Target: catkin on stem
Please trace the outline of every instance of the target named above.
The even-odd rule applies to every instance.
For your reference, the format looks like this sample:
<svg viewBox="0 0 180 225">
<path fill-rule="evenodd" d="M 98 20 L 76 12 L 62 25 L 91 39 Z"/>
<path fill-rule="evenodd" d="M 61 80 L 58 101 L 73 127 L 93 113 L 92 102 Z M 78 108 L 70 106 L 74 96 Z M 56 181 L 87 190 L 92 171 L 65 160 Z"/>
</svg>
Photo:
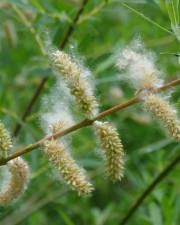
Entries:
<svg viewBox="0 0 180 225">
<path fill-rule="evenodd" d="M 160 120 L 167 129 L 168 129 L 170 136 L 172 136 L 175 140 L 180 141 L 180 122 L 177 117 L 176 111 L 172 108 L 168 101 L 164 100 L 163 98 L 159 96 L 154 94 L 151 94 L 146 97 L 145 96 L 144 102 L 146 109 L 149 111 Z"/>
<path fill-rule="evenodd" d="M 89 118 L 93 117 L 97 112 L 97 102 L 95 96 L 94 96 L 92 88 L 90 84 L 87 80 L 86 73 L 70 56 L 62 51 L 57 50 L 52 53 L 51 58 L 52 64 L 55 69 L 61 74 L 62 74 L 70 91 L 71 95 L 75 96 L 76 103 L 79 109 Z"/>
<path fill-rule="evenodd" d="M 45 133 L 49 135 L 58 131 L 59 130 L 65 129 L 73 125 L 73 118 L 69 109 L 63 102 L 62 100 L 59 102 L 56 96 L 55 96 L 51 94 L 49 97 L 49 99 L 45 101 L 46 105 L 49 105 L 48 110 L 47 110 L 41 114 L 41 116 L 40 120 L 41 126 Z M 53 104 L 50 104 L 50 98 L 52 102 L 53 100 Z M 56 95 L 56 91 L 54 94 Z"/>
<path fill-rule="evenodd" d="M 101 122 L 97 121 L 94 123 L 96 131 L 100 139 L 103 151 L 105 156 L 106 164 L 106 168 L 107 176 L 113 181 L 121 180 L 122 176 L 123 178 L 124 168 L 124 151 L 123 146 L 121 142 L 121 140 L 116 129 L 113 127 L 107 122 Z"/>
<path fill-rule="evenodd" d="M 73 159 L 68 151 L 66 151 L 64 144 L 56 140 L 52 140 L 47 142 L 46 142 L 45 146 L 44 151 L 52 165 L 57 169 L 62 177 L 65 181 L 73 190 L 77 191 L 80 195 L 87 194 L 91 193 L 94 189 L 91 183 L 88 182 L 85 175 L 83 171 L 76 163 L 74 159 Z"/>
<path fill-rule="evenodd" d="M 143 45 L 139 43 L 138 49 L 133 46 L 124 48 L 118 58 L 118 60 L 117 65 L 120 70 L 125 69 L 128 73 L 128 79 L 134 86 L 137 90 L 146 89 L 153 90 L 153 89 L 158 87 L 162 84 L 162 80 L 160 78 L 161 72 L 156 68 L 155 63 L 154 57 L 150 53 L 146 52 L 142 46 L 140 45 Z"/>
<path fill-rule="evenodd" d="M 77 191 L 80 195 L 84 194 L 88 194 L 93 191 L 94 187 L 93 189 L 92 183 L 91 185 L 86 178 L 84 171 L 77 165 L 75 161 L 67 150 L 65 146 L 65 141 L 67 140 L 60 141 L 56 140 L 46 141 L 44 148 L 44 152 L 48 158 L 50 162 L 59 173 L 64 180 L 71 188 L 72 189 Z M 72 118 L 69 111 L 62 104 L 63 107 L 58 107 L 58 103 L 56 101 L 52 109 L 49 111 L 41 116 L 42 125 L 46 133 L 51 134 L 53 134 L 60 130 L 64 129 L 68 127 L 72 124 Z M 63 110 L 62 112 L 60 111 Z"/>
<path fill-rule="evenodd" d="M 12 141 L 9 133 L 6 129 L 3 123 L 0 120 L 0 158 L 6 158 L 8 155 L 9 151 L 12 147 Z"/>
<path fill-rule="evenodd" d="M 21 195 L 27 186 L 29 179 L 29 173 L 30 175 L 28 164 L 20 157 L 17 158 L 12 160 L 7 163 L 7 166 L 10 173 L 10 179 L 8 183 L 0 192 L 0 205 L 8 204 L 10 203 Z"/>
</svg>

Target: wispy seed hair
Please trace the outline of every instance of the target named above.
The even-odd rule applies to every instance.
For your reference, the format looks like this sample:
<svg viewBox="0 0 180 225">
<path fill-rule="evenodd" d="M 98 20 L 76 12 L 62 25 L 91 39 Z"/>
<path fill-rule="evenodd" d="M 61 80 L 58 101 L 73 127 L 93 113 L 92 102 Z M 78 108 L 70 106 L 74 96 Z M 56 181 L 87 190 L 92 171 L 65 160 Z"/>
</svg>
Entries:
<svg viewBox="0 0 180 225">
<path fill-rule="evenodd" d="M 77 191 L 80 195 L 87 194 L 91 193 L 94 189 L 92 185 L 87 179 L 85 175 L 83 170 L 79 167 L 68 151 L 65 148 L 64 144 L 56 140 L 52 140 L 47 142 L 46 141 L 44 151 L 52 165 L 57 169 L 62 177 L 65 181 L 73 190 Z"/>
<path fill-rule="evenodd" d="M 105 156 L 107 177 L 108 176 L 112 181 L 122 180 L 120 179 L 123 177 L 124 169 L 124 151 L 122 143 L 116 128 L 112 127 L 108 122 L 102 122 L 96 121 L 94 124 L 97 133 L 101 142 L 102 149 Z"/>
<path fill-rule="evenodd" d="M 30 173 L 28 165 L 21 157 L 19 157 L 17 158 L 12 160 L 7 163 L 7 166 L 10 173 L 10 176 L 8 184 L 4 186 L 2 190 L 0 192 L 0 205 L 8 204 L 12 202 L 20 196 L 26 188 L 29 180 L 29 175 Z"/>
<path fill-rule="evenodd" d="M 56 132 L 61 130 L 62 128 L 64 129 L 70 127 L 74 122 L 70 111 L 66 105 L 62 103 L 59 103 L 56 98 L 54 99 L 55 103 L 48 109 L 48 111 L 41 114 L 40 123 L 41 121 L 41 126 L 43 129 L 48 135 Z"/>
<path fill-rule="evenodd" d="M 127 47 L 125 47 L 119 55 L 117 65 L 120 70 L 125 69 L 127 72 L 128 80 L 130 80 L 137 90 L 138 89 L 153 89 L 158 87 L 162 85 L 162 81 L 160 78 L 162 74 L 156 67 L 155 64 L 154 56 L 149 52 L 145 51 L 145 50 L 140 42 L 137 48 L 133 46 Z"/>
<path fill-rule="evenodd" d="M 75 62 L 76 61 L 69 56 L 69 55 L 62 51 L 57 50 L 52 53 L 50 58 L 51 58 L 52 65 L 56 70 L 58 72 L 63 75 L 64 78 L 69 89 L 71 94 L 75 97 L 76 103 L 79 108 L 86 116 L 90 118 L 97 114 L 97 102 L 95 97 L 90 83 L 87 78 L 85 69 L 84 71 L 79 64 Z"/>
<path fill-rule="evenodd" d="M 178 120 L 176 110 L 173 109 L 168 101 L 159 96 L 154 94 L 151 94 L 147 96 L 144 101 L 146 109 L 149 111 L 162 122 L 169 132 L 170 136 L 174 138 L 175 140 L 180 141 L 180 121 Z"/>
<path fill-rule="evenodd" d="M 12 147 L 12 141 L 9 133 L 2 122 L 0 120 L 0 158 L 6 158 L 8 155 L 9 151 Z"/>
</svg>

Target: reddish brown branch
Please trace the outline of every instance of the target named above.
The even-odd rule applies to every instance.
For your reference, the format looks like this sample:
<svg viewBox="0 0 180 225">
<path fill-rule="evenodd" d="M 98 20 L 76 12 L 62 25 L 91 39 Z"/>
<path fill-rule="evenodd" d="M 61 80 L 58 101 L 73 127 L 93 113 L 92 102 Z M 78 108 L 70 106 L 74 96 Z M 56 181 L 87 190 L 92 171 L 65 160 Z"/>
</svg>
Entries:
<svg viewBox="0 0 180 225">
<path fill-rule="evenodd" d="M 73 20 L 73 21 L 70 25 L 66 32 L 64 37 L 60 45 L 59 46 L 60 49 L 64 49 L 66 45 L 73 33 L 75 29 L 75 27 L 80 17 L 84 10 L 86 5 L 88 2 L 88 0 L 83 0 L 83 1 Z M 27 116 L 29 115 L 32 110 L 32 109 L 34 105 L 41 93 L 44 87 L 44 86 L 48 79 L 48 77 L 43 77 L 38 86 L 28 104 L 22 116 L 22 121 L 25 121 Z M 13 135 L 13 136 L 17 136 L 20 131 L 22 127 L 22 125 L 21 123 L 17 123 L 14 130 Z"/>
<path fill-rule="evenodd" d="M 5 164 L 12 159 L 29 152 L 39 147 L 47 140 L 54 138 L 56 139 L 56 138 L 64 136 L 74 131 L 87 126 L 92 125 L 94 121 L 101 119 L 106 116 L 110 114 L 118 111 L 135 104 L 139 102 L 140 101 L 137 96 L 123 103 L 117 105 L 100 113 L 94 118 L 90 120 L 88 119 L 86 119 L 66 129 L 62 131 L 60 131 L 54 134 L 43 138 L 37 142 L 33 144 L 28 145 L 27 147 L 21 148 L 16 150 L 16 153 L 15 153 L 7 158 L 0 161 L 0 166 Z M 176 86 L 180 84 L 180 79 L 178 79 L 165 84 L 153 91 L 157 93 Z"/>
</svg>

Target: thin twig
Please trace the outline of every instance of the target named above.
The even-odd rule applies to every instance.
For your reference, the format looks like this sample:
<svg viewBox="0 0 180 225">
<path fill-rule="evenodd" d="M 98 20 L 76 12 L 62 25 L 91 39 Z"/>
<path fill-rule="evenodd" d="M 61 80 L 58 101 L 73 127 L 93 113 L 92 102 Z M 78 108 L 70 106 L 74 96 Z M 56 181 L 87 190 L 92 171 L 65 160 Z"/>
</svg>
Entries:
<svg viewBox="0 0 180 225">
<path fill-rule="evenodd" d="M 73 33 L 75 29 L 75 25 L 76 25 L 80 17 L 84 10 L 86 5 L 88 2 L 88 0 L 83 0 L 83 1 L 80 7 L 75 16 L 73 21 L 70 25 L 66 32 L 64 37 L 59 47 L 60 49 L 64 49 L 66 45 Z M 25 121 L 27 116 L 29 115 L 34 105 L 41 93 L 44 87 L 44 86 L 48 79 L 48 77 L 43 77 L 38 86 L 28 104 L 22 116 L 22 121 Z M 17 136 L 20 131 L 22 127 L 22 124 L 18 123 L 17 123 L 14 130 L 13 135 L 13 136 Z"/>
<path fill-rule="evenodd" d="M 98 5 L 91 11 L 83 16 L 79 19 L 77 24 L 79 24 L 85 21 L 85 20 L 89 20 L 88 19 L 96 14 L 104 8 L 109 2 L 110 1 L 105 0 L 104 1 L 99 3 L 99 5 Z"/>
<path fill-rule="evenodd" d="M 60 131 L 52 135 L 48 136 L 46 136 L 37 142 L 33 144 L 31 144 L 23 148 L 21 148 L 17 149 L 15 153 L 5 159 L 0 160 L 0 166 L 3 165 L 4 165 L 9 161 L 19 156 L 29 152 L 41 146 L 45 141 L 58 138 L 64 136 L 81 128 L 92 125 L 96 120 L 99 120 L 110 114 L 118 111 L 135 104 L 139 102 L 141 100 L 137 97 L 135 97 L 128 100 L 123 103 L 117 105 L 100 113 L 95 117 L 92 119 L 86 119 L 62 131 Z M 167 89 L 180 85 L 180 79 L 176 79 L 178 80 L 175 80 L 163 85 L 155 90 L 153 91 L 156 93 L 158 93 Z"/>
<path fill-rule="evenodd" d="M 75 16 L 73 21 L 70 25 L 65 35 L 63 40 L 59 46 L 60 49 L 63 49 L 68 41 L 70 37 L 71 36 L 75 29 L 75 25 L 76 25 L 80 17 L 84 10 L 86 5 L 88 2 L 88 0 L 83 0 L 82 4 L 77 13 L 76 16 Z"/>
<path fill-rule="evenodd" d="M 173 161 L 166 166 L 163 170 L 152 182 L 139 197 L 132 206 L 127 213 L 120 223 L 119 225 L 125 225 L 140 206 L 147 196 L 151 195 L 150 194 L 161 181 L 169 174 L 172 170 L 180 161 L 180 155 L 177 155 Z"/>
<path fill-rule="evenodd" d="M 49 77 L 44 77 L 41 81 L 35 92 L 25 110 L 22 116 L 22 119 L 20 120 L 25 121 L 26 118 L 31 111 L 34 104 L 37 98 L 41 92 L 48 78 Z M 17 123 L 17 124 L 14 130 L 13 135 L 13 136 L 17 136 L 17 134 L 18 134 L 20 130 L 22 125 L 20 124 L 22 123 Z"/>
</svg>

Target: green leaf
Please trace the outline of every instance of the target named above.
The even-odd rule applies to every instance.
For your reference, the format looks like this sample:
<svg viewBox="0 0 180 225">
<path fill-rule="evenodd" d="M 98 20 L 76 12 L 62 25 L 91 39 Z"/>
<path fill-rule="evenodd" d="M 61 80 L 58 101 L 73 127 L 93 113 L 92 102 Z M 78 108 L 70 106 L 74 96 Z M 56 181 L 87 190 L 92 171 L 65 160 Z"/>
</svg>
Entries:
<svg viewBox="0 0 180 225">
<path fill-rule="evenodd" d="M 165 3 L 165 1 L 163 0 L 154 0 L 155 3 L 158 4 L 161 10 L 164 11 L 166 10 Z"/>
<path fill-rule="evenodd" d="M 151 203 L 149 206 L 149 212 L 151 220 L 153 225 L 163 225 L 162 214 L 160 209 L 158 205 L 154 203 Z"/>
<path fill-rule="evenodd" d="M 45 9 L 44 8 L 40 2 L 36 0 L 31 0 L 32 4 L 42 13 L 45 13 Z"/>
<path fill-rule="evenodd" d="M 179 0 L 166 0 L 166 5 L 168 13 L 171 23 L 171 27 L 175 35 L 180 42 L 180 30 L 179 17 L 180 19 L 179 13 L 180 9 L 179 11 Z"/>
<path fill-rule="evenodd" d="M 66 214 L 61 210 L 58 210 L 59 213 L 61 217 L 65 223 L 67 225 L 75 225 L 74 222 L 70 219 L 71 218 L 66 215 L 68 214 Z"/>
</svg>

